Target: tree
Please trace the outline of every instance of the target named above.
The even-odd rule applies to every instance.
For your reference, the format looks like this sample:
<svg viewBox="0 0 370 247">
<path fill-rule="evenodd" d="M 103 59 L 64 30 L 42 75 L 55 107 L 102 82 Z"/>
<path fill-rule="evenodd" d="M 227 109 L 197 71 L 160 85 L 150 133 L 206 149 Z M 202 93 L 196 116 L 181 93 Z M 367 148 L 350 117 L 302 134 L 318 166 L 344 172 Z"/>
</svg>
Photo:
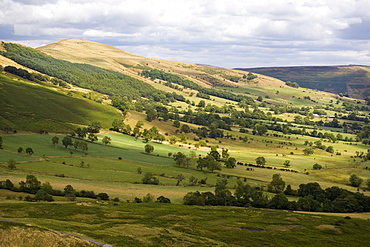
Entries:
<svg viewBox="0 0 370 247">
<path fill-rule="evenodd" d="M 363 181 L 364 180 L 355 174 L 351 174 L 350 179 L 349 177 L 349 181 L 351 185 L 351 186 L 358 187 L 360 186 Z"/>
<path fill-rule="evenodd" d="M 92 133 L 99 133 L 99 132 L 101 128 L 101 123 L 96 121 L 92 122 L 89 126 L 88 125 L 87 132 Z"/>
<path fill-rule="evenodd" d="M 287 209 L 288 207 L 289 202 L 285 195 L 281 193 L 280 193 L 276 195 L 275 195 L 268 204 L 269 209 L 270 208 L 277 209 Z"/>
<path fill-rule="evenodd" d="M 8 162 L 8 168 L 12 170 L 15 169 L 16 169 L 16 164 L 17 164 L 15 160 L 14 159 L 10 159 Z"/>
<path fill-rule="evenodd" d="M 26 178 L 26 182 L 23 181 L 19 182 L 20 186 L 20 191 L 26 192 L 34 194 L 39 190 L 41 186 L 41 182 L 33 175 L 27 175 Z"/>
<path fill-rule="evenodd" d="M 173 136 L 170 136 L 169 141 L 169 143 L 173 145 L 176 144 L 177 140 L 177 137 L 175 135 L 171 135 Z"/>
<path fill-rule="evenodd" d="M 286 167 L 289 167 L 290 165 L 290 160 L 286 160 L 283 165 Z"/>
<path fill-rule="evenodd" d="M 222 152 L 221 155 L 224 160 L 227 160 L 229 157 L 229 153 L 228 152 L 229 150 L 225 148 L 222 148 Z"/>
<path fill-rule="evenodd" d="M 68 136 L 65 136 L 62 140 L 63 147 L 64 145 L 66 149 L 67 148 L 69 147 L 67 146 L 72 146 L 73 144 L 72 138 Z"/>
<path fill-rule="evenodd" d="M 138 174 L 142 174 L 142 170 L 140 166 L 139 168 L 138 166 L 137 171 Z"/>
<path fill-rule="evenodd" d="M 143 197 L 142 202 L 147 203 L 155 201 L 154 200 L 154 196 L 149 193 L 147 195 Z"/>
<path fill-rule="evenodd" d="M 370 179 L 367 179 L 367 180 L 366 184 L 369 190 L 370 190 Z"/>
<path fill-rule="evenodd" d="M 226 205 L 224 206 L 230 205 L 230 203 L 232 196 L 231 192 L 228 190 L 226 186 L 228 182 L 226 178 L 220 178 L 222 179 L 217 179 L 217 181 L 215 187 L 215 195 L 218 205 Z"/>
<path fill-rule="evenodd" d="M 217 161 L 220 161 L 221 157 L 221 156 L 217 150 L 216 148 L 216 150 L 212 150 L 209 154 L 211 156 Z"/>
<path fill-rule="evenodd" d="M 226 160 L 225 164 L 227 168 L 232 168 L 236 167 L 236 159 L 232 157 L 230 157 Z"/>
<path fill-rule="evenodd" d="M 102 140 L 102 142 L 106 145 L 111 143 L 111 138 L 107 136 L 104 136 Z"/>
<path fill-rule="evenodd" d="M 97 196 L 97 198 L 101 200 L 105 200 L 108 201 L 109 199 L 109 195 L 106 193 L 99 193 Z"/>
<path fill-rule="evenodd" d="M 79 146 L 80 145 L 80 141 L 76 140 L 75 140 L 73 144 L 73 145 L 75 149 L 76 150 Z"/>
<path fill-rule="evenodd" d="M 88 144 L 86 142 L 82 141 L 78 143 L 80 144 L 79 145 L 78 148 L 82 150 L 84 152 L 86 152 L 88 149 Z"/>
<path fill-rule="evenodd" d="M 326 148 L 326 152 L 333 153 L 334 153 L 334 147 L 333 146 L 329 146 Z"/>
<path fill-rule="evenodd" d="M 55 148 L 55 144 L 56 146 L 59 142 L 59 137 L 55 136 L 52 138 L 52 143 Z"/>
<path fill-rule="evenodd" d="M 181 152 L 177 152 L 177 153 L 173 155 L 175 163 L 179 166 L 186 167 L 186 168 L 190 166 L 192 158 L 188 157 L 183 153 Z"/>
<path fill-rule="evenodd" d="M 156 202 L 161 203 L 171 203 L 171 200 L 170 199 L 163 196 L 161 196 L 157 198 Z"/>
<path fill-rule="evenodd" d="M 146 110 L 146 120 L 150 122 L 157 118 L 158 114 L 157 113 L 153 108 L 150 108 Z"/>
<path fill-rule="evenodd" d="M 146 144 L 145 147 L 145 152 L 148 154 L 152 153 L 154 151 L 154 147 L 150 144 Z"/>
<path fill-rule="evenodd" d="M 73 187 L 74 186 L 68 185 L 64 188 L 64 193 L 65 195 L 72 194 L 76 194 L 76 192 Z"/>
<path fill-rule="evenodd" d="M 48 182 L 44 182 L 43 184 L 42 182 L 41 188 L 39 188 L 47 192 L 48 194 L 53 195 L 55 192 L 52 187 L 50 183 Z"/>
<path fill-rule="evenodd" d="M 185 179 L 185 176 L 182 174 L 180 174 L 176 177 L 177 181 L 176 186 L 178 186 L 179 185 L 181 181 Z"/>
<path fill-rule="evenodd" d="M 48 202 L 54 201 L 53 197 L 44 190 L 43 189 L 39 189 L 35 195 L 34 199 L 37 201 L 50 201 Z"/>
<path fill-rule="evenodd" d="M 180 123 L 179 120 L 174 120 L 173 125 L 174 127 L 179 128 L 180 127 Z"/>
<path fill-rule="evenodd" d="M 85 138 L 87 133 L 87 129 L 86 128 L 82 128 L 81 130 L 81 128 L 77 128 L 77 130 L 75 131 L 78 137 L 81 138 Z"/>
<path fill-rule="evenodd" d="M 91 133 L 88 135 L 88 138 L 91 142 L 98 141 L 98 138 L 95 134 Z"/>
<path fill-rule="evenodd" d="M 154 176 L 151 172 L 146 172 L 148 173 L 145 173 L 143 178 L 142 179 L 142 183 L 145 184 L 151 184 L 158 185 L 159 183 L 159 179 Z"/>
<path fill-rule="evenodd" d="M 322 168 L 322 166 L 320 164 L 316 163 L 313 165 L 313 170 L 321 170 Z"/>
<path fill-rule="evenodd" d="M 266 161 L 264 157 L 257 157 L 255 160 L 257 165 L 262 166 L 264 166 L 266 163 Z"/>
<path fill-rule="evenodd" d="M 21 147 L 20 146 L 17 150 L 18 153 L 22 153 L 23 152 L 23 148 Z"/>
<path fill-rule="evenodd" d="M 268 186 L 268 191 L 270 192 L 277 193 L 281 193 L 283 192 L 285 187 L 285 183 L 282 179 L 280 174 L 273 174 L 272 180 Z"/>
<path fill-rule="evenodd" d="M 200 156 L 197 162 L 197 169 L 203 170 L 203 168 L 206 168 L 212 172 L 215 170 L 221 170 L 221 165 L 213 156 L 209 155 L 207 155 L 207 156 L 203 158 L 201 157 Z"/>
<path fill-rule="evenodd" d="M 28 155 L 32 155 L 34 152 L 32 148 L 28 147 L 27 149 L 26 147 L 26 152 Z"/>
<path fill-rule="evenodd" d="M 306 155 L 310 155 L 314 153 L 314 152 L 313 148 L 307 148 L 303 150 L 305 156 Z"/>
<path fill-rule="evenodd" d="M 118 119 L 114 119 L 114 121 L 112 123 L 112 129 L 115 131 L 120 132 L 122 129 L 124 125 L 123 120 Z"/>
<path fill-rule="evenodd" d="M 256 124 L 254 128 L 258 135 L 262 136 L 263 135 L 267 133 L 267 127 L 265 125 L 261 124 Z"/>
</svg>

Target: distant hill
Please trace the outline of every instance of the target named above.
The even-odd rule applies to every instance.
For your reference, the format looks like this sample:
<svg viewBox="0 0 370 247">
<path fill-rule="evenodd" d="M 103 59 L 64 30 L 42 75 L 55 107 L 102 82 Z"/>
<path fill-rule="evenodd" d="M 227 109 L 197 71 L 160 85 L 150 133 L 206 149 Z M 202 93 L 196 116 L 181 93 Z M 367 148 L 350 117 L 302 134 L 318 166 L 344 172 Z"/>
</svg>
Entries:
<svg viewBox="0 0 370 247">
<path fill-rule="evenodd" d="M 151 84 L 158 88 L 152 81 L 137 75 L 144 69 L 159 69 L 192 81 L 200 86 L 209 87 L 225 86 L 232 87 L 239 87 L 242 80 L 235 82 L 234 78 L 242 78 L 246 73 L 241 71 L 221 68 L 212 66 L 191 64 L 182 62 L 143 57 L 120 49 L 109 45 L 78 39 L 65 39 L 36 49 L 55 58 L 65 60 L 76 63 L 84 63 L 119 72 Z M 258 86 L 274 86 L 279 87 L 285 84 L 282 81 L 268 76 L 258 75 Z"/>
<path fill-rule="evenodd" d="M 350 65 L 347 66 L 308 66 L 286 67 L 273 67 L 251 68 L 238 68 L 238 70 L 249 71 L 277 78 L 284 81 L 288 81 L 297 82 L 302 87 L 321 90 L 337 94 L 341 93 L 350 97 L 355 98 L 363 99 L 370 96 L 370 66 Z"/>
</svg>

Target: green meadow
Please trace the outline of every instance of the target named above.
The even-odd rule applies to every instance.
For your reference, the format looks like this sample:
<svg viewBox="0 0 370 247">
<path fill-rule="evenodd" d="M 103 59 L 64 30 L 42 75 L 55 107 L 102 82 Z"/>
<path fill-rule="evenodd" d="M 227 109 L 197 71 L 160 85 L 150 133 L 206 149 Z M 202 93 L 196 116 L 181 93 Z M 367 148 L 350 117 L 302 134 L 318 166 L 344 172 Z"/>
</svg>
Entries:
<svg viewBox="0 0 370 247">
<path fill-rule="evenodd" d="M 0 205 L 8 210 L 0 210 L 0 217 L 21 223 L 0 222 L 1 231 L 9 231 L 14 227 L 22 228 L 26 223 L 31 231 L 33 227 L 39 227 L 41 232 L 50 229 L 66 232 L 116 246 L 273 246 L 316 246 L 320 243 L 325 243 L 325 246 L 366 246 L 370 239 L 368 232 L 370 225 L 369 221 L 353 218 L 348 214 L 346 218 L 336 216 L 314 215 L 275 210 L 248 208 L 213 207 L 186 206 L 177 204 L 159 205 L 155 203 L 98 203 L 92 202 L 70 203 L 12 203 L 1 200 Z"/>
</svg>

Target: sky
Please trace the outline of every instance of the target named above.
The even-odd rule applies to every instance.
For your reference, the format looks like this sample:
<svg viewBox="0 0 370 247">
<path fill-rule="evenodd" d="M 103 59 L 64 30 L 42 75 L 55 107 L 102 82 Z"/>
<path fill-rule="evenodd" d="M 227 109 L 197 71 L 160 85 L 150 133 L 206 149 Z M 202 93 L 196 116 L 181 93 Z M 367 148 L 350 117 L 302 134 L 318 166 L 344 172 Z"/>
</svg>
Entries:
<svg viewBox="0 0 370 247">
<path fill-rule="evenodd" d="M 139 55 L 148 57 L 231 68 L 320 65 L 346 65 L 351 64 L 370 65 L 370 0 L 364 0 L 98 0 L 0 0 L 0 40 L 23 44 L 35 48 L 64 39 L 73 38 L 83 39 L 108 44 Z"/>
</svg>

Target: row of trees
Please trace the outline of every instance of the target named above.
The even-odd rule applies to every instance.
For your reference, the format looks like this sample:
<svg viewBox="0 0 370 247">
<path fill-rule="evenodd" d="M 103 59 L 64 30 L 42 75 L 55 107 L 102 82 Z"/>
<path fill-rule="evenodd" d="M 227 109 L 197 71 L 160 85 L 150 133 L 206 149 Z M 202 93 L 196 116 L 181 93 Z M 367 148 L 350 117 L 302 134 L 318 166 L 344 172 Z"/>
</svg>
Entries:
<svg viewBox="0 0 370 247">
<path fill-rule="evenodd" d="M 221 164 L 223 163 L 228 168 L 234 168 L 237 162 L 235 158 L 230 156 L 227 149 L 223 148 L 221 154 L 217 151 L 217 147 L 213 146 L 210 152 L 204 157 L 199 156 L 197 160 L 195 153 L 190 153 L 190 155 L 186 155 L 182 152 L 178 152 L 173 155 L 175 163 L 178 166 L 187 168 L 196 163 L 196 168 L 200 170 L 206 169 L 212 172 L 216 170 L 221 170 Z"/>
<path fill-rule="evenodd" d="M 279 176 L 274 175 L 273 179 L 269 185 L 270 190 L 279 193 L 270 198 L 257 188 L 251 186 L 238 179 L 234 194 L 233 195 L 227 187 L 227 179 L 223 178 L 218 180 L 216 184 L 214 193 L 210 192 L 189 192 L 184 196 L 183 201 L 185 205 L 209 205 L 238 206 L 243 207 L 248 206 L 264 208 L 307 211 L 340 212 L 340 213 L 361 212 L 370 212 L 370 198 L 360 193 L 354 193 L 338 187 L 333 187 L 323 190 L 318 183 L 301 184 L 298 190 L 292 190 L 290 185 L 281 193 L 285 185 Z M 299 197 L 298 201 L 289 201 L 286 195 Z"/>
<path fill-rule="evenodd" d="M 53 189 L 52 185 L 48 182 L 42 183 L 33 175 L 27 175 L 25 181 L 19 182 L 19 187 L 16 186 L 8 179 L 4 181 L 0 181 L 0 189 L 5 189 L 17 192 L 23 192 L 35 195 L 33 196 L 27 196 L 24 200 L 33 201 L 54 201 L 53 196 L 65 196 L 69 200 L 73 201 L 77 197 L 83 197 L 95 199 L 105 200 L 109 200 L 109 197 L 107 193 L 100 193 L 96 195 L 94 191 L 85 191 L 87 190 L 76 191 L 71 185 L 67 185 L 63 190 L 59 190 Z"/>
</svg>

